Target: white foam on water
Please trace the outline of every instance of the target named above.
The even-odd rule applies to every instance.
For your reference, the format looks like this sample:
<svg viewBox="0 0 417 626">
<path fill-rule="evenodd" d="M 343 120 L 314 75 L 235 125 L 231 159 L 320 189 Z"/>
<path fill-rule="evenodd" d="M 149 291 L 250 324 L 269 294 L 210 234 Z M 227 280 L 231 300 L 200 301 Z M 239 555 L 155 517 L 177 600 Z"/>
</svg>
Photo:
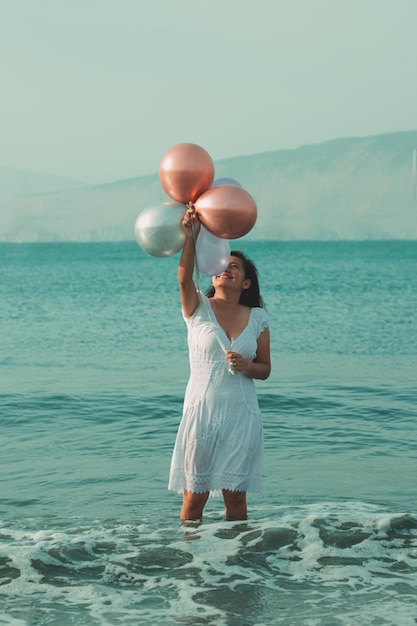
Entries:
<svg viewBox="0 0 417 626">
<path fill-rule="evenodd" d="M 57 618 L 63 626 L 85 621 L 102 626 L 124 623 L 183 624 L 227 625 L 234 621 L 241 624 L 300 623 L 312 625 L 328 623 L 337 626 L 397 624 L 415 626 L 417 591 L 417 518 L 409 514 L 392 514 L 374 505 L 346 502 L 257 509 L 253 521 L 229 523 L 210 515 L 200 526 L 181 526 L 158 520 L 135 525 L 95 522 L 70 525 L 66 528 L 13 528 L 2 527 L 0 531 L 0 597 L 3 605 L 0 623 L 15 626 L 30 625 L 34 614 L 38 624 Z"/>
</svg>

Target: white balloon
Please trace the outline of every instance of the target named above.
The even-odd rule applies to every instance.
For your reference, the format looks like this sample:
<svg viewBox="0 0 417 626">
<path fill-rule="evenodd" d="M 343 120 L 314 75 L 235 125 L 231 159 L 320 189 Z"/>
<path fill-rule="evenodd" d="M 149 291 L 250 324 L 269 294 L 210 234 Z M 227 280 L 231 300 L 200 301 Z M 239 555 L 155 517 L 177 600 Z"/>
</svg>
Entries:
<svg viewBox="0 0 417 626">
<path fill-rule="evenodd" d="M 209 232 L 202 224 L 200 230 L 196 244 L 196 251 L 197 263 L 200 273 L 211 276 L 215 276 L 221 273 L 228 267 L 230 260 L 230 245 L 228 240 L 217 237 Z"/>
<path fill-rule="evenodd" d="M 224 178 L 219 178 L 213 181 L 212 186 L 213 187 L 228 185 L 232 185 L 233 186 L 242 188 L 242 185 L 236 180 L 232 178 L 222 177 Z"/>
<path fill-rule="evenodd" d="M 139 215 L 135 224 L 135 237 L 138 244 L 144 251 L 153 256 L 160 257 L 166 257 L 174 255 L 184 246 L 185 240 L 185 234 L 182 223 L 186 208 L 184 204 L 166 201 L 159 204 L 153 205 L 143 210 Z"/>
</svg>

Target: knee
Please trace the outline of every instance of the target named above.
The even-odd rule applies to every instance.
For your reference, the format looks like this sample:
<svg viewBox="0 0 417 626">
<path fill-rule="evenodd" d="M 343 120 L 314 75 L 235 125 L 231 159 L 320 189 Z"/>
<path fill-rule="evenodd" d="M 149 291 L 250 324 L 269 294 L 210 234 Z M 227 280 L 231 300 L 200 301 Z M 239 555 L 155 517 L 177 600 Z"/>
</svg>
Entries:
<svg viewBox="0 0 417 626">
<path fill-rule="evenodd" d="M 243 520 L 247 519 L 246 492 L 233 491 L 223 490 L 223 496 L 225 504 L 225 511 L 227 519 L 232 520 Z"/>
<path fill-rule="evenodd" d="M 235 491 L 223 490 L 223 495 L 225 502 L 233 506 L 240 506 L 246 504 L 246 492 L 240 491 Z"/>
<path fill-rule="evenodd" d="M 189 520 L 197 520 L 202 517 L 203 509 L 206 503 L 210 493 L 199 493 L 189 492 L 185 491 L 183 495 L 183 504 L 180 517 L 182 521 Z"/>
</svg>

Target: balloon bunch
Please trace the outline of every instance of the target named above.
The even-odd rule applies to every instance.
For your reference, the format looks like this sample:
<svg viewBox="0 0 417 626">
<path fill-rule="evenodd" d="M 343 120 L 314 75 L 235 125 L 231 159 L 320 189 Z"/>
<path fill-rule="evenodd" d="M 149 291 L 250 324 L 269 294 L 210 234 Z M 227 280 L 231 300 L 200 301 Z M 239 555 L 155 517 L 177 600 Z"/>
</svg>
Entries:
<svg viewBox="0 0 417 626">
<path fill-rule="evenodd" d="M 223 271 L 229 262 L 230 254 L 229 240 L 244 236 L 252 229 L 256 221 L 257 209 L 254 199 L 237 181 L 231 178 L 221 178 L 214 181 L 214 164 L 209 154 L 200 146 L 190 143 L 182 143 L 174 146 L 167 151 L 160 162 L 159 171 L 159 179 L 164 190 L 174 202 L 167 201 L 147 207 L 139 215 L 135 224 L 135 236 L 138 244 L 148 254 L 159 257 L 167 257 L 175 254 L 184 247 L 185 237 L 182 222 L 187 206 L 191 202 L 202 224 L 196 246 L 196 256 L 199 269 L 203 274 L 215 275 Z"/>
</svg>

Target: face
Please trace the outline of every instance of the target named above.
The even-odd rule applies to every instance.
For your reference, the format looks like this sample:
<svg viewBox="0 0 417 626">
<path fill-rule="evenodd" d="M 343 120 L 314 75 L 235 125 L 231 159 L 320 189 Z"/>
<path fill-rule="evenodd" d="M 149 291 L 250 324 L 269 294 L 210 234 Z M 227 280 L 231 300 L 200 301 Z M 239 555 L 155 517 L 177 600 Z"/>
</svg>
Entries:
<svg viewBox="0 0 417 626">
<path fill-rule="evenodd" d="M 243 290 L 248 288 L 251 284 L 250 280 L 245 278 L 244 261 L 239 257 L 231 255 L 228 267 L 219 275 L 213 277 L 212 282 L 214 287 L 219 286 L 235 287 Z"/>
</svg>

